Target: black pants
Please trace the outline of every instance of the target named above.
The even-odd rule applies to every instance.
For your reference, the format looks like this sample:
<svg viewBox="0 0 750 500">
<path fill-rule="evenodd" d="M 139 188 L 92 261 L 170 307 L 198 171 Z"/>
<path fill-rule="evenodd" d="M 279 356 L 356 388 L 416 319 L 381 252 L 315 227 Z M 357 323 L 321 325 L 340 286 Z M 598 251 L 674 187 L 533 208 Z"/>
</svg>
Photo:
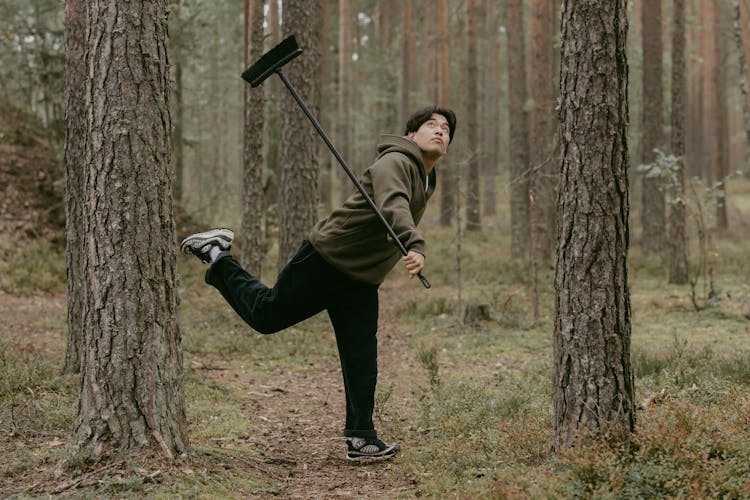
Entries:
<svg viewBox="0 0 750 500">
<path fill-rule="evenodd" d="M 377 437 L 372 420 L 377 373 L 377 353 L 378 287 L 352 279 L 331 266 L 318 254 L 306 239 L 295 256 L 281 271 L 273 288 L 269 288 L 241 268 L 238 262 L 230 256 L 220 259 L 211 265 L 206 273 L 206 282 L 218 289 L 241 318 L 257 331 L 263 334 L 275 333 L 312 316 L 323 310 L 327 310 L 335 332 L 345 387 L 346 411 L 345 437 Z"/>
</svg>

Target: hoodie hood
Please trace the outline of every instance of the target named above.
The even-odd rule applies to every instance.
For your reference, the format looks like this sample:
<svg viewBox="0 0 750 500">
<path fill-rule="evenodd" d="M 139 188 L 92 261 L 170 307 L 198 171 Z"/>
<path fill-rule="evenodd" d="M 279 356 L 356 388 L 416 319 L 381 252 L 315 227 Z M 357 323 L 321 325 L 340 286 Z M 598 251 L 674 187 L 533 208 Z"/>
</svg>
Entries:
<svg viewBox="0 0 750 500">
<path fill-rule="evenodd" d="M 389 153 L 396 152 L 401 153 L 406 155 L 414 161 L 418 168 L 423 185 L 429 186 L 430 195 L 434 190 L 437 179 L 435 167 L 430 173 L 430 179 L 428 185 L 426 179 L 425 168 L 422 157 L 422 152 L 415 142 L 404 136 L 385 134 L 381 134 L 377 149 L 379 154 L 378 159 Z"/>
</svg>

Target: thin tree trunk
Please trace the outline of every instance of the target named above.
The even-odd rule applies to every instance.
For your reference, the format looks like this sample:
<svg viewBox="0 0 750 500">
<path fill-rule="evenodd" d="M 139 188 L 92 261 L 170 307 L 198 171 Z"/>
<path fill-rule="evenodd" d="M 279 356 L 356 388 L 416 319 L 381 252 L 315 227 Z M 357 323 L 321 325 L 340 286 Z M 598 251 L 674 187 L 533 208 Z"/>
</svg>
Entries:
<svg viewBox="0 0 750 500">
<path fill-rule="evenodd" d="M 281 177 L 282 199 L 279 245 L 279 269 L 289 261 L 317 219 L 318 168 L 317 155 L 319 137 L 308 121 L 300 119 L 298 106 L 292 98 L 282 101 L 282 143 L 284 147 L 281 154 L 282 173 Z M 305 96 L 305 100 L 314 115 L 318 115 L 320 94 L 320 35 L 321 21 L 319 1 L 285 0 L 283 6 L 283 29 L 286 35 L 296 34 L 299 45 L 305 47 L 306 57 L 298 58 L 286 68 L 287 77 L 294 83 L 300 95 Z"/>
<path fill-rule="evenodd" d="M 183 194 L 184 164 L 183 137 L 184 117 L 183 94 L 183 52 L 182 48 L 184 41 L 184 28 L 181 22 L 181 0 L 175 0 L 172 15 L 174 15 L 176 28 L 176 43 L 172 43 L 175 65 L 175 80 L 173 93 L 174 97 L 174 108 L 175 116 L 173 132 L 174 166 L 173 196 L 176 203 L 181 203 Z"/>
<path fill-rule="evenodd" d="M 527 100 L 526 79 L 526 69 L 523 22 L 523 0 L 509 0 L 507 6 L 508 54 L 509 119 L 510 141 L 510 175 L 511 251 L 512 258 L 528 258 L 530 249 L 529 181 L 529 141 L 528 116 L 525 106 Z"/>
<path fill-rule="evenodd" d="M 554 40 L 556 32 L 554 22 L 554 0 L 533 0 L 530 6 L 531 17 L 529 21 L 530 41 L 529 96 L 531 104 L 529 145 L 531 172 L 530 183 L 535 194 L 536 208 L 531 223 L 535 246 L 532 250 L 543 265 L 549 262 L 553 252 L 556 224 L 555 164 L 552 160 L 554 138 L 556 126 L 554 112 L 555 107 L 554 74 Z"/>
<path fill-rule="evenodd" d="M 264 101 L 262 88 L 252 89 L 249 85 L 245 85 L 243 172 L 243 205 L 242 228 L 239 240 L 240 260 L 244 268 L 259 279 L 261 278 L 261 266 L 265 252 L 263 179 L 263 157 L 262 146 L 264 131 Z M 264 0 L 245 0 L 245 68 L 263 56 L 264 22 Z"/>
<path fill-rule="evenodd" d="M 643 94 L 642 159 L 642 164 L 652 164 L 656 158 L 655 148 L 664 148 L 662 142 L 662 111 L 663 105 L 661 19 L 661 1 L 647 1 L 642 4 L 643 48 Z M 645 256 L 661 255 L 665 249 L 666 207 L 663 189 L 664 184 L 662 176 L 643 176 L 641 224 L 642 228 L 642 251 Z"/>
<path fill-rule="evenodd" d="M 333 115 L 331 103 L 331 85 L 332 77 L 330 25 L 330 0 L 321 0 L 321 16 L 322 20 L 321 43 L 320 83 L 321 87 L 321 115 L 319 119 L 324 130 L 330 130 L 332 123 L 331 116 Z M 323 141 L 320 141 L 319 147 L 320 171 L 320 191 L 319 195 L 325 212 L 330 212 L 332 208 L 332 157 L 330 152 Z"/>
<path fill-rule="evenodd" d="M 562 176 L 558 206 L 560 216 L 555 283 L 556 300 L 555 304 L 553 396 L 554 449 L 558 451 L 571 446 L 588 435 L 615 437 L 627 442 L 635 424 L 634 379 L 630 361 L 631 318 L 627 274 L 628 225 L 628 157 L 626 133 L 628 108 L 627 88 L 628 70 L 625 46 L 627 29 L 626 0 L 603 2 L 596 0 L 565 0 L 563 6 L 560 116 L 561 120 Z"/>
<path fill-rule="evenodd" d="M 182 355 L 177 317 L 175 233 L 171 194 L 170 87 L 168 67 L 166 1 L 88 4 L 86 59 L 88 110 L 83 117 L 87 144 L 82 176 L 83 194 L 81 201 L 84 216 L 76 229 L 82 237 L 80 250 L 86 258 L 85 294 L 80 327 L 84 333 L 81 386 L 75 434 L 77 456 L 93 460 L 118 451 L 139 448 L 153 448 L 172 458 L 186 450 L 187 432 L 183 394 Z"/>
<path fill-rule="evenodd" d="M 716 211 L 717 227 L 722 230 L 728 229 L 726 178 L 729 173 L 728 158 L 728 147 L 729 125 L 727 107 L 727 72 L 726 67 L 728 50 L 727 49 L 725 22 L 726 17 L 723 1 L 719 0 L 714 0 L 715 15 L 714 40 L 714 48 L 716 52 L 714 71 L 714 83 L 716 120 L 717 126 L 715 131 L 716 139 L 716 152 L 714 165 L 715 179 L 718 188 L 716 196 Z"/>
<path fill-rule="evenodd" d="M 351 6 L 351 0 L 339 0 L 339 56 L 338 79 L 338 135 L 336 144 L 345 160 L 351 161 L 352 141 L 351 124 L 351 62 L 352 58 L 351 47 L 351 25 L 352 21 Z M 344 202 L 354 190 L 350 180 L 342 169 L 338 169 L 340 203 Z"/>
<path fill-rule="evenodd" d="M 66 355 L 63 371 L 68 374 L 79 373 L 83 338 L 82 323 L 83 306 L 86 295 L 84 273 L 87 268 L 86 255 L 82 248 L 86 236 L 80 230 L 84 218 L 83 195 L 83 170 L 87 137 L 85 133 L 86 100 L 85 87 L 86 76 L 85 67 L 87 55 L 84 38 L 87 15 L 87 2 L 83 0 L 65 0 L 65 118 L 66 130 L 65 155 L 66 177 L 66 205 L 67 313 L 67 325 L 68 331 Z"/>
<path fill-rule="evenodd" d="M 267 149 L 265 190 L 264 194 L 266 203 L 266 234 L 267 242 L 272 232 L 272 226 L 280 224 L 280 212 L 279 203 L 281 187 L 279 182 L 281 177 L 280 143 L 281 139 L 281 121 L 280 110 L 282 101 L 290 97 L 286 95 L 287 90 L 283 88 L 283 84 L 276 78 L 269 78 L 263 85 L 267 103 L 266 108 L 266 135 Z M 268 19 L 268 38 L 266 48 L 270 49 L 280 43 L 282 28 L 280 22 L 278 1 L 274 0 L 269 2 Z"/>
<path fill-rule="evenodd" d="M 493 1 L 487 1 L 485 5 L 486 11 L 484 28 L 484 47 L 483 52 L 488 61 L 482 66 L 483 70 L 484 94 L 482 98 L 483 106 L 483 141 L 485 152 L 482 165 L 483 190 L 482 194 L 483 206 L 483 213 L 487 216 L 495 216 L 497 199 L 496 192 L 496 181 L 499 159 L 499 119 L 500 111 L 499 106 L 500 100 L 500 39 L 498 31 L 500 24 L 498 20 L 498 4 Z"/>
<path fill-rule="evenodd" d="M 436 103 L 441 106 L 447 107 L 451 105 L 449 84 L 450 80 L 450 71 L 449 67 L 450 59 L 449 43 L 450 39 L 449 8 L 448 0 L 439 0 L 437 7 L 437 27 L 438 35 L 436 48 L 438 55 L 436 67 L 437 71 L 436 80 Z M 449 227 L 455 219 L 456 199 L 456 184 L 450 177 L 453 168 L 441 162 L 441 167 L 446 173 L 445 179 L 439 184 L 441 193 L 440 218 L 441 227 Z"/>
<path fill-rule="evenodd" d="M 478 39 L 477 26 L 481 14 L 477 4 L 478 0 L 466 0 L 467 18 L 467 38 L 466 81 L 466 103 L 467 115 L 465 119 L 467 132 L 468 152 L 467 167 L 466 214 L 466 230 L 471 231 L 477 231 L 481 229 L 480 199 L 480 158 L 482 154 L 482 146 L 480 142 L 479 127 L 479 76 L 477 56 L 477 49 Z"/>
<path fill-rule="evenodd" d="M 416 79 L 416 46 L 415 33 L 413 19 L 413 9 L 412 0 L 402 1 L 402 78 L 401 101 L 401 122 L 405 123 L 409 115 L 413 112 L 412 105 L 411 92 L 415 89 Z"/>
<path fill-rule="evenodd" d="M 688 284 L 688 272 L 686 226 L 684 176 L 685 154 L 685 88 L 686 84 L 685 61 L 685 0 L 674 0 L 673 5 L 672 67 L 671 132 L 671 151 L 678 159 L 674 182 L 674 190 L 669 212 L 669 233 L 670 259 L 669 282 L 675 284 Z"/>
<path fill-rule="evenodd" d="M 743 171 L 747 169 L 750 164 L 750 97 L 748 94 L 748 70 L 745 52 L 745 47 L 746 43 L 743 39 L 744 30 L 742 29 L 745 24 L 741 21 L 749 16 L 742 16 L 742 0 L 735 0 L 734 7 L 734 32 L 739 61 L 739 84 L 742 100 L 742 106 L 743 122 L 745 137 Z"/>
</svg>

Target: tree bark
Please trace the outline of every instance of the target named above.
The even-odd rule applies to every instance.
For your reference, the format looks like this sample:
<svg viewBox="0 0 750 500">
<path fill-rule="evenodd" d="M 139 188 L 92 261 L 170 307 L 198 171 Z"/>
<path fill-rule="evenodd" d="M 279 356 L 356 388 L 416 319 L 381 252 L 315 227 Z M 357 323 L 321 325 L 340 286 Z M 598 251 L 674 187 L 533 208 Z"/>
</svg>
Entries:
<svg viewBox="0 0 750 500">
<path fill-rule="evenodd" d="M 742 4 L 742 0 L 735 0 L 734 5 L 734 32 L 738 55 L 739 65 L 739 87 L 742 99 L 742 106 L 743 126 L 745 134 L 745 141 L 743 162 L 743 166 L 742 170 L 745 171 L 750 165 L 750 97 L 748 94 L 748 70 L 745 50 L 746 42 L 745 40 L 747 27 L 747 15 L 743 16 L 742 12 L 747 10 L 747 6 L 743 9 Z"/>
<path fill-rule="evenodd" d="M 685 155 L 685 90 L 686 84 L 685 61 L 685 0 L 673 0 L 672 66 L 671 131 L 671 151 L 678 159 L 674 182 L 674 191 L 669 212 L 669 235 L 670 257 L 669 283 L 678 284 L 688 284 L 688 273 L 684 177 Z"/>
<path fill-rule="evenodd" d="M 631 319 L 627 275 L 628 221 L 629 210 L 627 169 L 628 157 L 626 133 L 628 108 L 627 91 L 628 68 L 625 47 L 627 30 L 626 1 L 566 0 L 563 5 L 560 117 L 561 121 L 562 175 L 558 205 L 560 216 L 555 283 L 556 300 L 555 305 L 553 394 L 554 449 L 559 451 L 590 435 L 616 437 L 627 441 L 635 423 L 634 380 L 630 362 Z"/>
<path fill-rule="evenodd" d="M 95 459 L 117 451 L 148 447 L 161 450 L 169 458 L 186 451 L 187 433 L 183 395 L 181 339 L 176 315 L 177 303 L 175 235 L 171 193 L 170 92 L 167 47 L 167 6 L 166 1 L 93 4 L 89 3 L 85 29 L 87 113 L 83 116 L 86 142 L 82 176 L 81 220 L 76 221 L 85 272 L 83 277 L 85 294 L 80 327 L 84 334 L 81 387 L 75 434 L 78 456 Z"/>
<path fill-rule="evenodd" d="M 84 274 L 86 267 L 86 257 L 82 248 L 85 236 L 79 229 L 83 221 L 83 165 L 86 145 L 85 122 L 86 113 L 85 74 L 86 52 L 84 37 L 87 15 L 87 2 L 83 0 L 65 0 L 65 86 L 64 90 L 66 135 L 65 150 L 66 184 L 66 219 L 67 299 L 67 324 L 68 332 L 66 353 L 63 371 L 69 374 L 79 372 L 83 339 L 82 322 L 83 303 L 85 299 Z"/>
<path fill-rule="evenodd" d="M 483 179 L 482 205 L 484 216 L 495 216 L 497 199 L 496 190 L 496 180 L 499 162 L 499 145 L 500 85 L 500 39 L 498 31 L 500 24 L 498 18 L 498 4 L 493 1 L 485 2 L 486 10 L 484 30 L 484 54 L 489 60 L 483 67 L 484 94 L 482 98 L 484 115 L 483 126 L 483 143 L 485 147 L 485 152 L 482 163 L 483 167 L 482 175 Z"/>
<path fill-rule="evenodd" d="M 184 27 L 181 21 L 181 0 L 176 0 L 173 5 L 173 14 L 175 20 L 176 34 L 172 37 L 175 42 L 171 44 L 173 54 L 175 62 L 174 67 L 175 74 L 174 76 L 175 80 L 173 92 L 174 98 L 174 110 L 175 116 L 173 134 L 174 163 L 173 190 L 173 197 L 177 204 L 181 203 L 184 188 L 183 184 L 184 174 L 184 161 L 183 138 L 184 117 L 183 94 L 183 59 Z"/>
<path fill-rule="evenodd" d="M 642 160 L 642 164 L 652 164 L 656 158 L 655 148 L 664 148 L 662 142 L 662 110 L 663 106 L 661 20 L 661 1 L 647 1 L 642 4 L 643 70 L 643 91 Z M 644 175 L 642 185 L 642 210 L 641 214 L 642 234 L 642 251 L 645 256 L 661 255 L 665 249 L 666 207 L 663 189 L 664 184 L 662 176 L 651 177 Z"/>
<path fill-rule="evenodd" d="M 401 121 L 404 125 L 409 116 L 413 112 L 412 105 L 411 92 L 415 90 L 416 82 L 416 47 L 415 32 L 413 20 L 413 8 L 412 1 L 403 1 L 402 6 L 402 78 L 401 101 Z"/>
<path fill-rule="evenodd" d="M 448 0 L 439 0 L 437 6 L 437 24 L 438 36 L 436 49 L 439 55 L 437 59 L 436 94 L 436 103 L 441 106 L 448 107 L 452 105 L 450 98 L 450 67 L 450 55 L 449 44 L 450 38 L 449 5 Z M 452 168 L 445 165 L 445 158 L 441 163 L 441 168 L 446 172 L 445 178 L 440 184 L 441 201 L 440 208 L 440 224 L 444 227 L 450 226 L 455 219 L 456 197 L 455 183 L 449 178 L 450 173 L 454 173 Z"/>
<path fill-rule="evenodd" d="M 715 130 L 716 142 L 716 153 L 714 163 L 715 181 L 717 186 L 716 201 L 716 222 L 719 229 L 723 230 L 728 229 L 726 179 L 729 173 L 728 149 L 729 125 L 727 107 L 727 72 L 726 68 L 728 52 L 726 38 L 726 19 L 723 1 L 714 0 L 715 17 L 714 38 L 714 48 L 716 52 L 714 70 L 715 109 L 717 126 Z"/>
<path fill-rule="evenodd" d="M 318 169 L 317 152 L 319 137 L 309 122 L 300 117 L 301 110 L 292 98 L 282 101 L 282 143 L 284 147 L 281 154 L 282 173 L 281 177 L 282 199 L 279 247 L 279 268 L 283 267 L 290 259 L 317 220 Z M 285 0 L 283 6 L 283 30 L 286 35 L 296 34 L 297 41 L 306 52 L 306 57 L 299 58 L 286 68 L 286 73 L 316 117 L 319 109 L 320 87 L 319 77 L 321 16 L 319 1 Z"/>
<path fill-rule="evenodd" d="M 339 0 L 339 44 L 338 91 L 338 135 L 336 144 L 343 158 L 349 162 L 351 161 L 352 144 L 351 121 L 351 63 L 352 59 L 351 44 L 351 25 L 352 21 L 351 8 L 351 0 Z M 339 168 L 338 172 L 340 203 L 344 202 L 355 189 L 343 169 Z"/>
<path fill-rule="evenodd" d="M 331 29 L 330 16 L 330 8 L 331 2 L 327 0 L 321 0 L 321 20 L 322 24 L 321 35 L 321 61 L 320 65 L 321 105 L 321 115 L 318 119 L 325 131 L 331 130 L 332 121 L 331 116 L 335 114 L 335 110 L 331 105 L 331 86 L 332 80 L 331 49 L 331 42 L 330 33 Z M 320 140 L 319 147 L 320 170 L 319 181 L 319 194 L 323 209 L 327 213 L 332 210 L 332 156 L 324 142 Z"/>
<path fill-rule="evenodd" d="M 481 229 L 479 168 L 482 149 L 479 133 L 479 76 L 477 54 L 478 35 L 477 30 L 478 21 L 481 15 L 477 4 L 478 0 L 466 0 L 467 24 L 466 84 L 466 108 L 467 112 L 465 120 L 467 133 L 468 153 L 466 168 L 467 172 L 466 210 L 466 229 L 470 231 L 477 231 Z"/>
<path fill-rule="evenodd" d="M 281 169 L 280 151 L 281 129 L 281 121 L 280 110 L 282 101 L 290 98 L 282 83 L 276 78 L 269 78 L 263 85 L 267 103 L 266 108 L 265 122 L 267 149 L 265 190 L 264 194 L 266 210 L 266 242 L 270 238 L 273 232 L 272 228 L 280 224 L 280 212 L 279 205 Z M 279 10 L 278 1 L 270 1 L 268 15 L 268 39 L 266 45 L 266 51 L 281 42 L 281 33 L 282 29 L 279 17 Z"/>
<path fill-rule="evenodd" d="M 265 235 L 263 223 L 264 207 L 263 170 L 264 101 L 262 88 L 252 89 L 249 85 L 245 85 L 243 172 L 243 210 L 241 232 L 239 240 L 240 260 L 244 268 L 260 280 L 261 276 L 261 266 L 265 251 Z M 245 68 L 263 56 L 264 22 L 264 0 L 245 0 Z"/>
<path fill-rule="evenodd" d="M 530 249 L 529 180 L 529 142 L 528 114 L 525 108 L 527 98 L 525 49 L 523 23 L 523 0 L 509 0 L 507 6 L 508 54 L 509 119 L 510 149 L 510 175 L 511 253 L 514 259 L 528 258 Z"/>
<path fill-rule="evenodd" d="M 530 6 L 529 32 L 530 30 L 529 100 L 531 107 L 529 120 L 530 124 L 529 146 L 531 175 L 530 184 L 535 194 L 536 209 L 531 222 L 534 246 L 532 250 L 540 264 L 549 264 L 552 255 L 556 228 L 556 162 L 552 160 L 556 121 L 554 113 L 556 104 L 554 86 L 554 41 L 556 33 L 554 18 L 554 0 L 533 0 Z"/>
</svg>

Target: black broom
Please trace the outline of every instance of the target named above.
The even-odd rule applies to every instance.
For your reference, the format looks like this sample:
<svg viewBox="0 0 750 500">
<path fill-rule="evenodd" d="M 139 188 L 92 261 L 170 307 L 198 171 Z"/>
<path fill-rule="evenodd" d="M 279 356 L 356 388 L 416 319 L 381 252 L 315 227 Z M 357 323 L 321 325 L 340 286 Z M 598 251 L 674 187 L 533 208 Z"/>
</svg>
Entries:
<svg viewBox="0 0 750 500">
<path fill-rule="evenodd" d="M 293 35 L 288 37 L 266 53 L 255 63 L 242 73 L 242 78 L 248 82 L 254 88 L 258 86 L 266 79 L 274 73 L 276 73 L 302 109 L 357 189 L 380 220 L 402 255 L 406 256 L 408 252 L 391 227 L 340 154 L 337 149 L 303 101 L 294 87 L 289 81 L 281 70 L 282 67 L 303 52 Z M 421 272 L 417 275 L 426 289 L 432 286 Z"/>
</svg>

